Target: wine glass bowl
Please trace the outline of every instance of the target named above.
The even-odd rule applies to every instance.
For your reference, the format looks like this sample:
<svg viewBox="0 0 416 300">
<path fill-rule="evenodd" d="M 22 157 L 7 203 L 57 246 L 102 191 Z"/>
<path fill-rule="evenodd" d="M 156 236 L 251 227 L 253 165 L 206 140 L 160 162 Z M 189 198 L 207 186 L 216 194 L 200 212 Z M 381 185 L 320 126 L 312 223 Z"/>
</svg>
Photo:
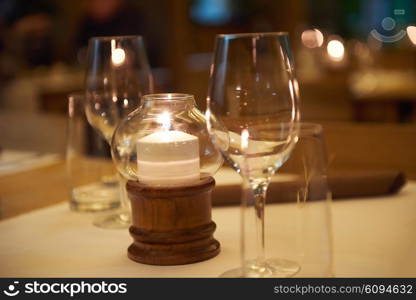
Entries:
<svg viewBox="0 0 416 300">
<path fill-rule="evenodd" d="M 229 163 L 240 173 L 241 167 L 241 161 L 244 157 L 245 164 L 249 167 L 248 171 L 256 173 L 255 177 L 260 173 L 267 173 L 280 166 L 280 161 L 285 161 L 285 155 L 295 142 L 296 136 L 296 128 L 292 125 L 298 120 L 297 99 L 297 83 L 294 77 L 286 33 L 260 33 L 254 34 L 221 35 L 217 37 L 215 55 L 211 73 L 208 101 L 208 114 L 216 117 L 211 124 L 211 132 L 219 145 L 229 145 L 229 150 L 223 147 L 222 152 Z M 225 134 L 215 127 L 219 119 L 228 130 Z M 261 154 L 263 162 L 258 164 L 257 154 Z M 273 156 L 278 155 L 282 157 L 278 159 Z M 225 141 L 229 137 L 229 144 Z M 245 137 L 248 141 L 242 141 Z"/>
<path fill-rule="evenodd" d="M 110 143 L 115 128 L 121 119 L 139 106 L 140 102 L 141 96 L 150 92 L 153 90 L 153 81 L 147 59 L 142 37 L 138 36 L 122 36 L 118 37 L 97 37 L 90 39 L 88 49 L 88 62 L 86 80 L 86 113 L 90 124 L 98 130 L 105 138 Z"/>
<path fill-rule="evenodd" d="M 297 140 L 299 115 L 298 104 L 298 91 L 287 33 L 251 33 L 245 34 L 217 35 L 214 58 L 211 70 L 206 113 L 210 135 L 228 163 L 242 176 L 244 183 L 252 193 L 252 197 L 245 195 L 242 204 L 243 210 L 247 208 L 247 201 L 253 201 L 256 221 L 258 253 L 254 261 L 243 257 L 243 268 L 231 273 L 232 276 L 246 275 L 251 277 L 288 276 L 297 272 L 298 266 L 282 259 L 266 260 L 264 253 L 264 210 L 266 193 L 271 177 L 288 158 Z"/>
</svg>

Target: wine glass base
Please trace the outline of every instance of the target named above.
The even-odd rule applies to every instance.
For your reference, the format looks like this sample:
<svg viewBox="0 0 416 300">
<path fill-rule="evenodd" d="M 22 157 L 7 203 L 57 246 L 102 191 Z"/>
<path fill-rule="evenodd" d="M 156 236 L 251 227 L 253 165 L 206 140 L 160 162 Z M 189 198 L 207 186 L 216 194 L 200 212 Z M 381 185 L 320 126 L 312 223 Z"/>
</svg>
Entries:
<svg viewBox="0 0 416 300">
<path fill-rule="evenodd" d="M 240 278 L 244 277 L 257 278 L 263 278 L 267 277 L 280 278 L 292 277 L 297 274 L 300 270 L 300 265 L 296 262 L 284 259 L 268 259 L 259 267 L 255 261 L 251 261 L 247 262 L 247 266 L 244 275 L 243 268 L 237 268 L 227 271 L 219 276 L 221 277 L 228 278 Z"/>
<path fill-rule="evenodd" d="M 129 213 L 125 211 L 116 211 L 118 212 L 113 212 L 109 214 L 103 215 L 98 217 L 93 221 L 93 225 L 94 225 L 100 228 L 107 229 L 125 229 L 130 227 L 131 223 L 131 217 Z"/>
</svg>

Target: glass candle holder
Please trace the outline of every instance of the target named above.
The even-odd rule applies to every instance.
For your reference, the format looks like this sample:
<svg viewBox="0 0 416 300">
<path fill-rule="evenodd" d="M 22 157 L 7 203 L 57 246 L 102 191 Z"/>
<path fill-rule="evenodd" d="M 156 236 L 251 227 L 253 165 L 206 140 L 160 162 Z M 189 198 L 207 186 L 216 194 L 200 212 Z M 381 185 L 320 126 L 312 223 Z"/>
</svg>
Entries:
<svg viewBox="0 0 416 300">
<path fill-rule="evenodd" d="M 112 141 L 112 156 L 120 174 L 129 180 L 126 186 L 132 209 L 132 225 L 129 231 L 135 242 L 128 249 L 128 257 L 137 262 L 156 265 L 172 265 L 193 263 L 211 258 L 220 252 L 220 244 L 213 236 L 216 226 L 211 219 L 211 191 L 215 184 L 212 176 L 219 168 L 224 160 L 210 140 L 205 117 L 196 107 L 194 97 L 187 94 L 167 94 L 144 95 L 142 106 L 122 121 L 114 133 Z"/>
<path fill-rule="evenodd" d="M 144 96 L 142 107 L 133 112 L 124 120 L 120 124 L 114 134 L 112 142 L 112 155 L 118 170 L 126 179 L 137 180 L 145 184 L 155 186 L 165 186 L 189 184 L 208 177 L 214 174 L 222 164 L 223 160 L 221 155 L 211 141 L 207 129 L 205 116 L 196 106 L 194 96 L 187 94 L 165 93 L 167 94 L 153 94 Z"/>
</svg>

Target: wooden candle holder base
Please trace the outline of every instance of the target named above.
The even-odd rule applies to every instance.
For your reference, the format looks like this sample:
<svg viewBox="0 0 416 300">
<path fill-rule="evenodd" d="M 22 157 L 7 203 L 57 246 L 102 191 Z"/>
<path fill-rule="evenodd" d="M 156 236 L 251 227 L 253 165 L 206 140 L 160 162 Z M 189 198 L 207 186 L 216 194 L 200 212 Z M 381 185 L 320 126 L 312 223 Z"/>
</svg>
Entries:
<svg viewBox="0 0 416 300">
<path fill-rule="evenodd" d="M 211 219 L 211 191 L 215 184 L 214 178 L 209 177 L 193 185 L 187 186 L 159 187 L 148 186 L 135 181 L 128 181 L 127 186 L 128 196 L 131 202 L 133 223 L 130 229 L 130 233 L 134 240 L 128 249 L 128 257 L 133 260 L 142 263 L 154 265 L 176 265 L 192 263 L 209 259 L 219 254 L 220 250 L 220 244 L 213 236 L 216 226 Z"/>
</svg>

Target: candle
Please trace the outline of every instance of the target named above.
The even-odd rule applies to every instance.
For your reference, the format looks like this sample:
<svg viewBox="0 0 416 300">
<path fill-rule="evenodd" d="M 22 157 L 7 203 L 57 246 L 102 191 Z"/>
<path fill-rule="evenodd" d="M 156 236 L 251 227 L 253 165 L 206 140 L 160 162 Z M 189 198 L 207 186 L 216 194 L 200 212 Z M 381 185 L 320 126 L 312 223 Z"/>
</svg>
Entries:
<svg viewBox="0 0 416 300">
<path fill-rule="evenodd" d="M 188 184 L 193 181 L 199 180 L 200 176 L 199 142 L 197 137 L 180 131 L 170 130 L 165 130 L 150 134 L 138 140 L 137 147 L 137 151 L 138 177 L 139 181 L 149 185 L 175 185 Z"/>
</svg>

